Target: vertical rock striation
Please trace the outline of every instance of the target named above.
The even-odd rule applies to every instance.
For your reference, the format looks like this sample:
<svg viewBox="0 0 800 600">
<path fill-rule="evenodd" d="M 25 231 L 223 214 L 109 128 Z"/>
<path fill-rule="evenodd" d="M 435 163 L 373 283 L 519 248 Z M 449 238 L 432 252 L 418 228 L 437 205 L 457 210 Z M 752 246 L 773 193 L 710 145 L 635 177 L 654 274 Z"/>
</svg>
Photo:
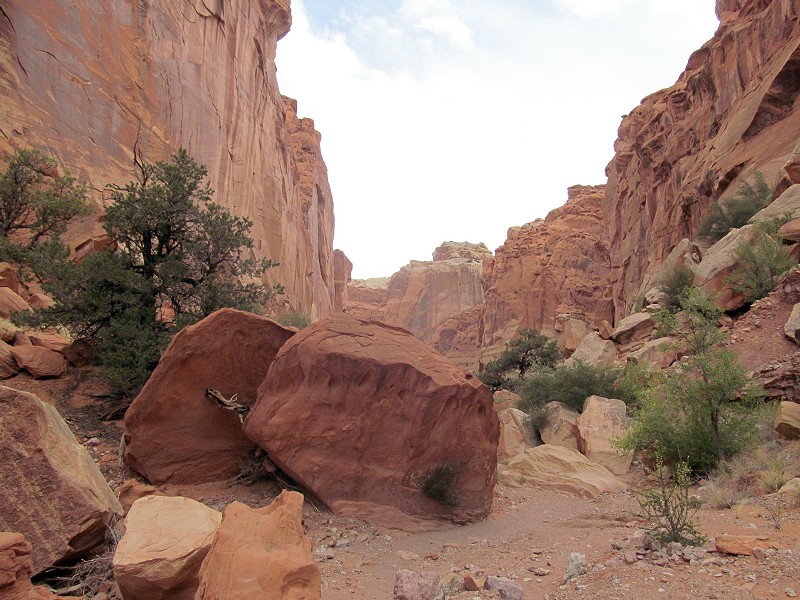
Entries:
<svg viewBox="0 0 800 600">
<path fill-rule="evenodd" d="M 278 260 L 282 264 L 265 275 L 267 282 L 281 282 L 286 286 L 285 305 L 316 318 L 331 312 L 334 294 L 332 244 L 334 222 L 332 199 L 313 121 L 296 118 L 296 105 L 279 94 L 274 60 L 278 40 L 288 32 L 291 21 L 289 0 L 264 0 L 230 3 L 214 0 L 157 3 L 128 0 L 47 0 L 3 4 L 0 20 L 0 156 L 20 147 L 36 146 L 56 156 L 73 174 L 91 181 L 100 200 L 107 183 L 123 183 L 132 177 L 132 155 L 134 147 L 150 161 L 164 159 L 182 146 L 200 163 L 206 165 L 216 201 L 238 215 L 252 219 L 256 254 Z M 74 247 L 99 230 L 98 223 L 89 219 L 71 232 Z"/>
</svg>

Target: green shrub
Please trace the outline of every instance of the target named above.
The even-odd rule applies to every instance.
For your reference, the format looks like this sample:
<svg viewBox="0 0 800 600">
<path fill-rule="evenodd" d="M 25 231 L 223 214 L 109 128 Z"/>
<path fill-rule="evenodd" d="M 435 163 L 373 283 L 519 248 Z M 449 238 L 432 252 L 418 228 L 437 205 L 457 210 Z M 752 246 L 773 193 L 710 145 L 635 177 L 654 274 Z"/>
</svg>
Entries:
<svg viewBox="0 0 800 600">
<path fill-rule="evenodd" d="M 641 511 L 637 516 L 650 524 L 645 530 L 651 538 L 664 544 L 676 542 L 686 545 L 697 546 L 703 545 L 707 540 L 697 529 L 694 518 L 701 505 L 700 501 L 690 496 L 689 491 L 690 485 L 689 468 L 683 463 L 673 463 L 670 475 L 661 459 L 657 457 L 653 471 L 657 479 L 657 485 L 654 489 L 638 491 L 636 495 Z"/>
<path fill-rule="evenodd" d="M 660 281 L 659 288 L 665 295 L 665 308 L 672 309 L 678 308 L 680 304 L 680 298 L 692 285 L 694 278 L 694 273 L 687 265 L 680 265 L 663 276 Z"/>
<path fill-rule="evenodd" d="M 754 240 L 750 243 L 744 240 L 740 243 L 735 252 L 736 266 L 729 277 L 729 281 L 736 291 L 744 294 L 749 303 L 764 297 L 774 290 L 781 275 L 796 265 L 798 261 L 787 254 L 783 248 L 782 241 L 779 237 L 774 237 L 761 227 L 756 227 Z"/>
<path fill-rule="evenodd" d="M 281 325 L 295 327 L 302 330 L 311 324 L 312 321 L 310 316 L 298 311 L 291 311 L 282 315 L 277 318 L 277 322 L 281 324 Z"/>
<path fill-rule="evenodd" d="M 456 484 L 459 474 L 457 468 L 452 465 L 447 464 L 436 467 L 433 471 L 426 479 L 422 486 L 421 490 L 423 494 L 432 499 L 449 508 L 453 508 L 458 505 L 460 498 L 460 494 L 456 488 Z"/>
<path fill-rule="evenodd" d="M 711 211 L 698 229 L 698 235 L 710 238 L 714 243 L 722 238 L 732 229 L 744 226 L 752 216 L 768 205 L 772 200 L 773 189 L 767 184 L 764 174 L 758 170 L 755 175 L 755 183 L 743 182 L 733 197 L 714 204 Z"/>
<path fill-rule="evenodd" d="M 623 372 L 619 369 L 596 366 L 580 361 L 575 361 L 571 366 L 566 365 L 553 369 L 540 369 L 531 374 L 519 388 L 520 400 L 517 407 L 529 414 L 532 421 L 539 408 L 552 401 L 558 401 L 577 412 L 581 412 L 586 398 L 595 395 L 611 398 L 616 398 L 619 391 L 616 384 Z"/>
<path fill-rule="evenodd" d="M 557 346 L 556 342 L 534 329 L 525 328 L 520 331 L 517 337 L 511 340 L 498 358 L 486 364 L 480 371 L 478 375 L 479 379 L 493 391 L 501 389 L 515 389 L 523 379 L 526 373 L 532 369 L 552 368 L 562 360 L 561 353 Z"/>
</svg>

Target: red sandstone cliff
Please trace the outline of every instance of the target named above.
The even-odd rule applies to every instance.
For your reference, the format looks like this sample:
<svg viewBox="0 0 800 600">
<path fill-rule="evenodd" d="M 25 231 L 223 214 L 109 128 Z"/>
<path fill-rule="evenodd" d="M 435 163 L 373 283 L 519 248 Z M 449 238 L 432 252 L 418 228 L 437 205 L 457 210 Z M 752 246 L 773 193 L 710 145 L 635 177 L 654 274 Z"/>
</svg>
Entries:
<svg viewBox="0 0 800 600">
<path fill-rule="evenodd" d="M 721 22 L 716 35 L 690 58 L 686 69 L 674 86 L 650 95 L 622 121 L 615 146 L 616 155 L 606 170 L 609 176 L 604 217 L 610 241 L 611 279 L 616 320 L 626 315 L 636 297 L 652 285 L 662 263 L 682 238 L 691 238 L 713 203 L 760 168 L 773 183 L 782 177 L 781 167 L 788 161 L 800 138 L 800 111 L 794 110 L 800 87 L 800 0 L 717 0 L 717 13 Z"/>
<path fill-rule="evenodd" d="M 132 150 L 135 144 L 150 162 L 165 158 L 182 146 L 199 162 L 207 166 L 216 201 L 235 213 L 252 219 L 256 253 L 280 261 L 281 266 L 268 272 L 266 278 L 286 285 L 285 304 L 315 318 L 332 312 L 334 297 L 332 243 L 334 222 L 332 199 L 313 121 L 296 118 L 296 105 L 279 94 L 274 61 L 277 42 L 288 31 L 291 20 L 288 0 L 224 3 L 220 0 L 144 3 L 133 0 L 43 0 L 35 2 L 5 2 L 0 9 L 0 156 L 20 147 L 36 146 L 52 154 L 78 177 L 91 180 L 99 198 L 106 184 L 128 181 L 132 175 Z M 100 228 L 88 221 L 72 233 L 75 244 Z"/>
</svg>

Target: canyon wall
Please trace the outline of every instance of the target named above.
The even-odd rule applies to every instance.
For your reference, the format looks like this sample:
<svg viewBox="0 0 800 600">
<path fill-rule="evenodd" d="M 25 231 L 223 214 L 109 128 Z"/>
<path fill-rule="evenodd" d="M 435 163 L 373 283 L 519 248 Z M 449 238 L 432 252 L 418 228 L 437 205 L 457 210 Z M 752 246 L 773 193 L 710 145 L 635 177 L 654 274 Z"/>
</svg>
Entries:
<svg viewBox="0 0 800 600">
<path fill-rule="evenodd" d="M 135 0 L 38 0 L 34 2 L 3 2 L 0 14 L 0 157 L 20 147 L 38 147 L 56 157 L 74 176 L 91 181 L 98 203 L 109 200 L 105 185 L 131 180 L 134 147 L 149 161 L 165 159 L 182 146 L 207 169 L 215 200 L 237 215 L 252 219 L 256 255 L 278 260 L 282 265 L 265 273 L 265 283 L 283 282 L 287 291 L 278 310 L 295 309 L 317 318 L 332 312 L 334 300 L 333 233 L 333 204 L 320 149 L 320 136 L 309 119 L 296 119 L 296 103 L 280 96 L 274 60 L 278 40 L 290 30 L 289 0 L 258 0 L 230 3 L 219 0 L 192 0 L 154 3 Z M 102 231 L 95 220 L 86 220 L 71 232 L 73 246 Z"/>
<path fill-rule="evenodd" d="M 626 316 L 638 295 L 652 287 L 667 256 L 682 238 L 691 238 L 715 201 L 734 191 L 742 181 L 750 180 L 757 169 L 764 172 L 771 183 L 781 182 L 783 165 L 790 159 L 800 139 L 800 111 L 795 109 L 800 87 L 800 0 L 717 0 L 717 12 L 721 24 L 714 37 L 690 57 L 686 69 L 674 86 L 650 95 L 622 121 L 615 146 L 616 154 L 607 168 L 608 184 L 604 217 L 610 243 L 611 282 L 616 320 Z"/>
</svg>

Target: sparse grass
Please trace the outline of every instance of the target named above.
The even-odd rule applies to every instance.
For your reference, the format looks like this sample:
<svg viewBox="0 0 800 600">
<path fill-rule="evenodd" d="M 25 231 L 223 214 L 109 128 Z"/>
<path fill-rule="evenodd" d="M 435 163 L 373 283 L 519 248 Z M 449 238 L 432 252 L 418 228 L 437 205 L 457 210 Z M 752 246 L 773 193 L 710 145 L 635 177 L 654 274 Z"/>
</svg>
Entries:
<svg viewBox="0 0 800 600">
<path fill-rule="evenodd" d="M 717 509 L 729 509 L 746 501 L 748 497 L 747 493 L 728 486 L 714 478 L 710 480 L 702 487 L 708 497 L 708 503 L 713 507 Z"/>
</svg>

